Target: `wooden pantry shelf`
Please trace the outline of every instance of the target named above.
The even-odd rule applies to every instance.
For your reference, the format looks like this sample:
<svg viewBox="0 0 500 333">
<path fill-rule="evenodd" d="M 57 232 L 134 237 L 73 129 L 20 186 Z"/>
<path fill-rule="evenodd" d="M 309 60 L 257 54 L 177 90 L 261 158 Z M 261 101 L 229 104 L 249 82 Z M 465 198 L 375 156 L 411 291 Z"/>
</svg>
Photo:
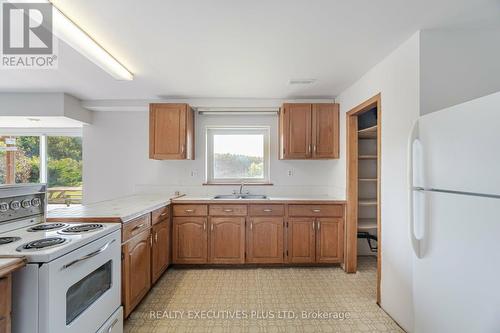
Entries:
<svg viewBox="0 0 500 333">
<path fill-rule="evenodd" d="M 377 138 L 377 127 L 376 125 L 374 126 L 360 130 L 358 130 L 358 138 L 369 139 L 373 139 Z"/>
<path fill-rule="evenodd" d="M 362 206 L 376 206 L 377 204 L 377 200 L 375 199 L 359 199 L 358 202 L 359 205 Z"/>
<path fill-rule="evenodd" d="M 360 155 L 357 157 L 361 160 L 375 160 L 377 159 L 377 155 Z"/>
<path fill-rule="evenodd" d="M 359 218 L 358 221 L 358 230 L 362 230 L 375 229 L 377 228 L 377 222 L 376 218 Z"/>
</svg>

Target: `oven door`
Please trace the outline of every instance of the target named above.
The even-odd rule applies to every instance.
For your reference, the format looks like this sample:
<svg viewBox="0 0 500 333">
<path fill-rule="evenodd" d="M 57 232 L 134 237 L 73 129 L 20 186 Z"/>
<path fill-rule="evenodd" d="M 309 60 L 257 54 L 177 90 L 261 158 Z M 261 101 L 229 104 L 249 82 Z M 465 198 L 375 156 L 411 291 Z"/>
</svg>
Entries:
<svg viewBox="0 0 500 333">
<path fill-rule="evenodd" d="M 120 276 L 121 264 L 120 231 L 116 231 L 43 266 L 40 273 L 39 293 L 40 315 L 40 333 L 68 332 L 75 333 L 95 333 L 120 306 L 121 281 Z"/>
</svg>

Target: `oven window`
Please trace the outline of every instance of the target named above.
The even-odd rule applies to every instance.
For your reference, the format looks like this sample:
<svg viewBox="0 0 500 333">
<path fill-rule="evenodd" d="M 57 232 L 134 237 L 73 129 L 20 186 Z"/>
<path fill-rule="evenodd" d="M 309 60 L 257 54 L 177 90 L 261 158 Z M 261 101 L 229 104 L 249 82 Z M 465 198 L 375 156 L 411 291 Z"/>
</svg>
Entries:
<svg viewBox="0 0 500 333">
<path fill-rule="evenodd" d="M 66 325 L 70 324 L 77 317 L 89 307 L 102 295 L 111 288 L 112 278 L 112 261 L 109 261 L 70 287 L 66 294 Z"/>
</svg>

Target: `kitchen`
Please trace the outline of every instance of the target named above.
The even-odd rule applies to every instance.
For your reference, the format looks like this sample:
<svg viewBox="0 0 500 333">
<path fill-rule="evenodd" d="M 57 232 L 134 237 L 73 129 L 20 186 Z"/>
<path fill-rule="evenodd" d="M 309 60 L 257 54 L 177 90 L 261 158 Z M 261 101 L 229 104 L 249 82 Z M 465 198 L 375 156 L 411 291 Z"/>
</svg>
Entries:
<svg viewBox="0 0 500 333">
<path fill-rule="evenodd" d="M 256 3 L 154 2 L 140 8 L 135 2 L 56 1 L 34 8 L 12 1 L 2 3 L 3 13 L 29 9 L 52 14 L 52 54 L 58 55 L 56 68 L 2 68 L 0 83 L 0 286 L 0 332 L 362 332 L 496 332 L 500 328 L 498 304 L 495 235 L 500 231 L 494 217 L 500 181 L 495 171 L 499 161 L 496 104 L 500 102 L 499 45 L 498 1 L 446 1 L 402 4 L 396 1 L 341 3 L 300 1 Z"/>
</svg>

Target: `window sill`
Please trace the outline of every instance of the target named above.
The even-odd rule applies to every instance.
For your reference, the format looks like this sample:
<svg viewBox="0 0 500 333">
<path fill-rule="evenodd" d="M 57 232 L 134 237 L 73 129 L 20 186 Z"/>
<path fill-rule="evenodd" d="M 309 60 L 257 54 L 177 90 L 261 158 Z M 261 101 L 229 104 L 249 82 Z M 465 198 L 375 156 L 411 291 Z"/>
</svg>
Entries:
<svg viewBox="0 0 500 333">
<path fill-rule="evenodd" d="M 215 185 L 218 186 L 224 185 L 235 186 L 239 186 L 242 184 L 238 182 L 231 183 L 219 182 L 206 182 L 201 185 L 206 186 L 211 186 Z M 244 186 L 271 186 L 275 185 L 273 183 L 265 182 L 258 182 L 248 183 L 244 182 Z"/>
</svg>

